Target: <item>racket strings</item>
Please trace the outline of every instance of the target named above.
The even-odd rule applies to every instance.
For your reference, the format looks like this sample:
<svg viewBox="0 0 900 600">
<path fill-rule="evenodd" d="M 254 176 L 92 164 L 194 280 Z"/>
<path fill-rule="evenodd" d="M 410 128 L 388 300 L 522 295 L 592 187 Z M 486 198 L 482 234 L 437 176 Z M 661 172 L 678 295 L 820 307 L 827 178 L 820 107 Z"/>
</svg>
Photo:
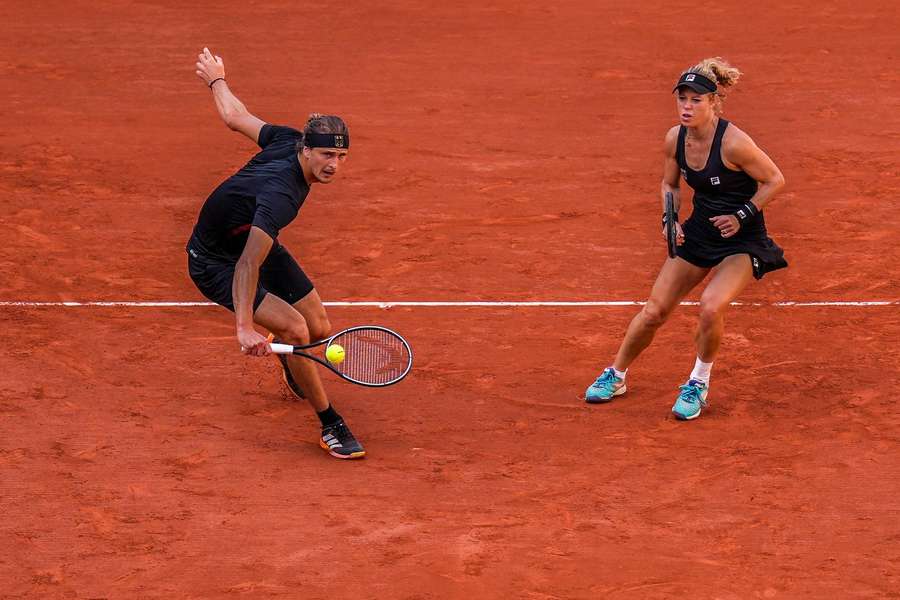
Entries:
<svg viewBox="0 0 900 600">
<path fill-rule="evenodd" d="M 396 380 L 404 375 L 408 368 L 410 360 L 409 351 L 403 340 L 390 332 L 377 329 L 361 329 L 348 332 L 335 338 L 332 342 L 342 345 L 345 351 L 345 360 L 335 367 L 344 375 L 355 380 L 372 384 L 386 384 Z"/>
</svg>

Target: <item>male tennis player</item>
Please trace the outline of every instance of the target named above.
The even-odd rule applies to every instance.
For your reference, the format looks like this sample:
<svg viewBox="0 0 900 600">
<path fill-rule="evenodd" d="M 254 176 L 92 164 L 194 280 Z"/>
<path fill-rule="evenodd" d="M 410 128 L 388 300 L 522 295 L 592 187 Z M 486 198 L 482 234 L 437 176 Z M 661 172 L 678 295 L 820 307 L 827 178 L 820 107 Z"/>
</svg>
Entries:
<svg viewBox="0 0 900 600">
<path fill-rule="evenodd" d="M 250 113 L 228 88 L 223 60 L 205 48 L 196 62 L 196 73 L 210 89 L 220 116 L 230 129 L 242 133 L 259 145 L 262 150 L 235 174 L 219 185 L 205 201 L 187 246 L 189 274 L 203 295 L 235 313 L 237 341 L 245 353 L 256 357 L 270 354 L 269 341 L 254 328 L 254 322 L 287 344 L 304 345 L 328 336 L 331 326 L 321 300 L 309 278 L 278 239 L 279 231 L 295 219 L 313 184 L 331 182 L 347 157 L 350 139 L 345 123 L 337 116 L 311 115 L 302 131 L 266 123 Z M 313 362 L 300 357 L 279 355 L 286 383 L 297 396 L 308 399 L 322 423 L 320 445 L 332 456 L 345 459 L 362 458 L 366 452 L 328 400 Z"/>
<path fill-rule="evenodd" d="M 712 277 L 701 295 L 699 321 L 695 339 L 697 352 L 694 368 L 671 409 L 675 417 L 682 420 L 696 419 L 706 406 L 711 370 L 724 333 L 724 314 L 730 304 L 753 278 L 760 279 L 765 273 L 788 266 L 781 250 L 768 236 L 762 211 L 784 184 L 784 176 L 775 164 L 748 135 L 721 117 L 724 92 L 735 85 L 741 73 L 722 59 L 709 57 L 682 73 L 674 88 L 680 124 L 669 129 L 664 142 L 665 160 L 661 194 L 672 193 L 677 211 L 680 202 L 679 183 L 682 177 L 694 191 L 692 216 L 681 226 L 675 213 L 677 236 L 677 255 L 664 263 L 645 306 L 632 320 L 614 361 L 585 392 L 587 403 L 607 403 L 626 391 L 625 378 L 628 367 L 651 342 L 656 332 L 683 298 L 712 271 Z"/>
</svg>

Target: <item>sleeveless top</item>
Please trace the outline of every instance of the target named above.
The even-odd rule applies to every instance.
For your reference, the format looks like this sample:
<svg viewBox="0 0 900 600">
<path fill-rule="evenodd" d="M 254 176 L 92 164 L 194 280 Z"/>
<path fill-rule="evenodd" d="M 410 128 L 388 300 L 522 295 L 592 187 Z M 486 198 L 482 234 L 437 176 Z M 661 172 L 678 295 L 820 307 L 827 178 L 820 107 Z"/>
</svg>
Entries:
<svg viewBox="0 0 900 600">
<path fill-rule="evenodd" d="M 739 209 L 755 195 L 759 184 L 745 172 L 730 169 L 723 162 L 721 156 L 721 145 L 724 134 L 730 122 L 720 117 L 713 139 L 706 164 L 701 170 L 695 171 L 687 165 L 684 148 L 687 129 L 682 125 L 679 130 L 676 151 L 676 159 L 684 179 L 694 191 L 694 216 L 706 219 L 710 217 L 735 213 Z M 741 226 L 746 233 L 765 227 L 762 211 Z"/>
</svg>

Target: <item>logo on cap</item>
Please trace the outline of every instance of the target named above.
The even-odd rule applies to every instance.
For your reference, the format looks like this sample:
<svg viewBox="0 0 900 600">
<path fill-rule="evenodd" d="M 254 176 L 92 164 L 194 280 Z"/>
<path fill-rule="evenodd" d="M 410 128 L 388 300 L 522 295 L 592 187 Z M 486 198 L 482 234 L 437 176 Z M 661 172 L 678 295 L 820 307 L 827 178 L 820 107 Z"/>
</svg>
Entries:
<svg viewBox="0 0 900 600">
<path fill-rule="evenodd" d="M 720 180 L 719 177 L 711 177 L 711 179 L 710 180 L 713 185 L 718 185 L 720 184 Z"/>
<path fill-rule="evenodd" d="M 344 140 L 344 136 L 342 135 L 335 135 L 334 138 L 334 143 L 336 148 L 343 148 L 345 143 Z"/>
<path fill-rule="evenodd" d="M 695 75 L 693 74 L 689 74 L 685 76 L 685 81 L 694 81 L 695 79 Z"/>
</svg>

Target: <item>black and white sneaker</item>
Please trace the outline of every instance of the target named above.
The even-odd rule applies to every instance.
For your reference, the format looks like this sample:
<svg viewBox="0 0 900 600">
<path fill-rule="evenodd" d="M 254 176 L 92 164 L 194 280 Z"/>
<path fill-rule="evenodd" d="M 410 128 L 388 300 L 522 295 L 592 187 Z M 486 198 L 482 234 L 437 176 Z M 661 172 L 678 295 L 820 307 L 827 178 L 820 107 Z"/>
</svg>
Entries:
<svg viewBox="0 0 900 600">
<path fill-rule="evenodd" d="M 354 459 L 363 458 L 366 454 L 364 449 L 360 443 L 355 438 L 347 425 L 341 420 L 334 424 L 323 427 L 319 445 L 332 456 L 343 459 Z"/>
</svg>

